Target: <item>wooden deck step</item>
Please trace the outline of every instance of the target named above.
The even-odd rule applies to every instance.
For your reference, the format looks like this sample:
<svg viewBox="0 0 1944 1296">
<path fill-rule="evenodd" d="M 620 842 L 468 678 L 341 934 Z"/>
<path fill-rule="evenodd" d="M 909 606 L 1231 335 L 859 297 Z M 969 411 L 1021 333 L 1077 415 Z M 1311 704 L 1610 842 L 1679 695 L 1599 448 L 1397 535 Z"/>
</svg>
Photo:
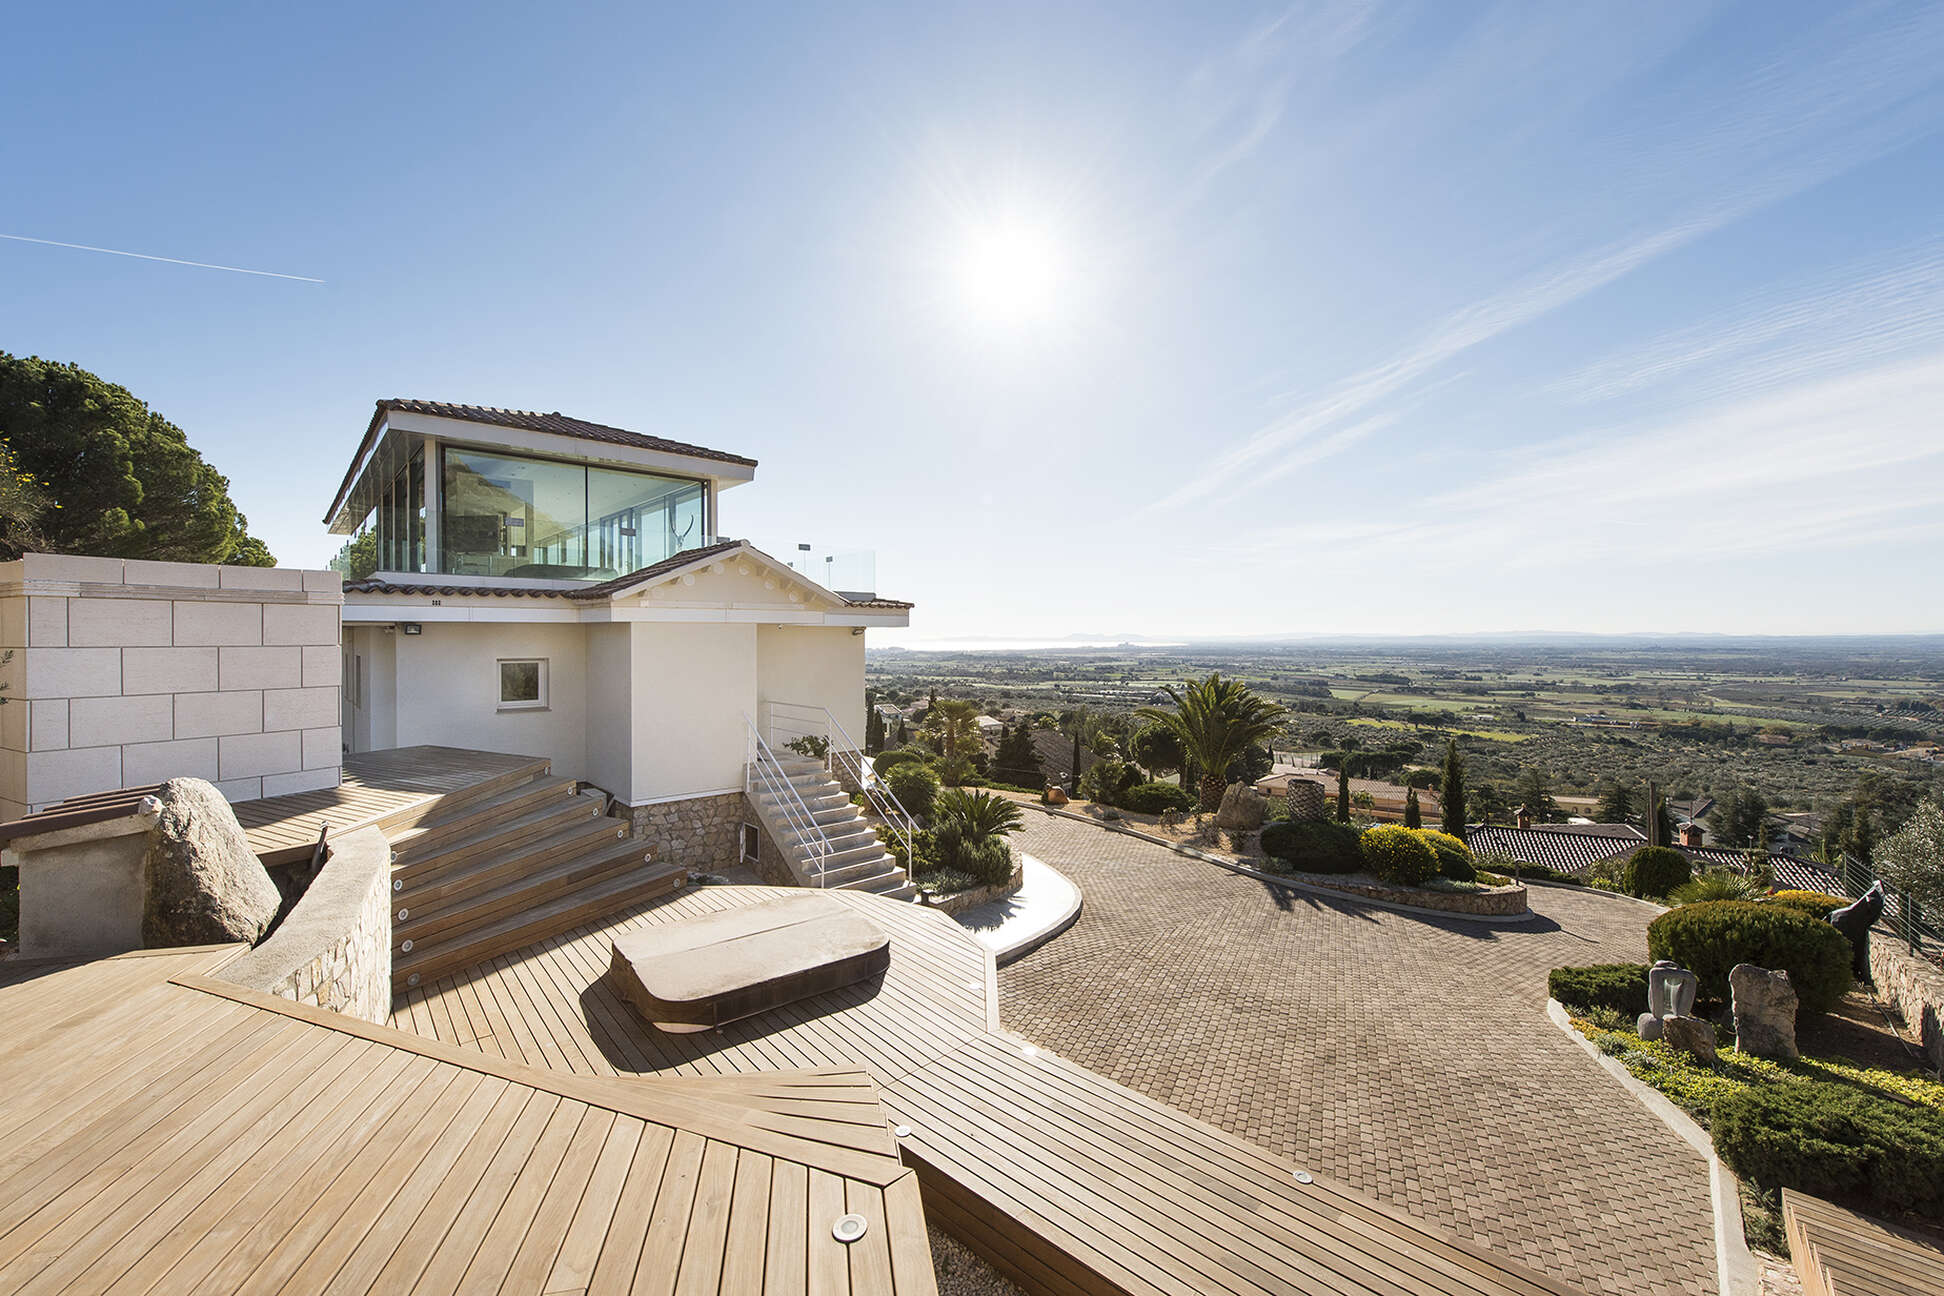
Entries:
<svg viewBox="0 0 1944 1296">
<path fill-rule="evenodd" d="M 403 863 L 394 864 L 392 877 L 402 893 L 420 892 L 422 901 L 444 893 L 447 885 L 476 873 L 485 855 L 508 861 L 527 858 L 530 854 L 558 844 L 564 834 L 594 831 L 604 823 L 609 828 L 626 826 L 601 814 L 605 798 L 597 792 L 549 801 L 530 813 L 513 820 L 488 825 L 471 834 L 411 856 Z"/>
<path fill-rule="evenodd" d="M 436 797 L 421 804 L 404 808 L 378 818 L 375 824 L 389 836 L 412 829 L 430 820 L 442 819 L 476 803 L 495 798 L 510 790 L 549 776 L 552 761 L 545 758 L 534 758 L 480 778 L 461 787 L 439 792 Z"/>
<path fill-rule="evenodd" d="M 686 870 L 677 865 L 659 864 L 634 869 L 606 881 L 467 932 L 463 940 L 439 942 L 394 955 L 394 993 L 400 993 L 428 978 L 465 967 L 553 936 L 614 911 L 671 892 L 686 882 Z"/>
<path fill-rule="evenodd" d="M 508 789 L 488 798 L 474 800 L 456 809 L 442 812 L 413 827 L 398 832 L 386 831 L 393 850 L 394 867 L 468 837 L 480 836 L 486 829 L 511 823 L 549 805 L 575 796 L 576 781 L 548 776 Z"/>
<path fill-rule="evenodd" d="M 1884 1293 L 1888 1296 L 1917 1296 L 1944 1291 L 1944 1248 L 1915 1234 L 1794 1190 L 1782 1189 L 1782 1212 L 1791 1252 L 1805 1296 L 1858 1296 L 1865 1293 Z"/>
<path fill-rule="evenodd" d="M 423 909 L 404 902 L 394 914 L 393 939 L 395 955 L 402 951 L 402 943 L 409 940 L 417 948 L 438 941 L 461 939 L 467 932 L 512 913 L 529 909 L 646 865 L 647 844 L 627 839 L 625 825 L 616 824 L 620 836 L 611 830 L 591 844 L 577 843 L 549 862 L 516 870 L 498 883 Z M 400 921 L 398 912 L 409 916 Z"/>
</svg>

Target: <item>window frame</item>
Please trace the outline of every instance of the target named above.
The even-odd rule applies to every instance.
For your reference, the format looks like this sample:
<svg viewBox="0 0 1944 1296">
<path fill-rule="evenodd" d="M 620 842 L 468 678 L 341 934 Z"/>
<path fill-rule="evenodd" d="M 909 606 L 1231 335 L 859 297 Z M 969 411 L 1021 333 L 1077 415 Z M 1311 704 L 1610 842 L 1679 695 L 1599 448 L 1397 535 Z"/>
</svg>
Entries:
<svg viewBox="0 0 1944 1296">
<path fill-rule="evenodd" d="M 522 656 L 495 659 L 499 698 L 497 708 L 499 712 L 545 711 L 550 709 L 550 666 L 548 657 Z M 505 666 L 531 664 L 537 667 L 537 679 L 536 698 L 529 700 L 508 700 L 505 695 L 506 683 Z"/>
</svg>

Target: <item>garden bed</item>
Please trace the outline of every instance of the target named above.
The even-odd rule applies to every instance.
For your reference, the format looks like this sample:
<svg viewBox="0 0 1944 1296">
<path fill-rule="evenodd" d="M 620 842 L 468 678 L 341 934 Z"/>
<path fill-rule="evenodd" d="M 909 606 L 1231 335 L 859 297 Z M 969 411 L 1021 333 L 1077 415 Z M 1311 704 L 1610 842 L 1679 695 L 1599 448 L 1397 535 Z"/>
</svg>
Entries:
<svg viewBox="0 0 1944 1296">
<path fill-rule="evenodd" d="M 1024 877 L 1023 865 L 1016 859 L 1013 873 L 1006 882 L 990 885 L 974 883 L 965 876 L 942 871 L 914 879 L 927 906 L 953 916 L 984 904 L 1010 897 L 1021 889 Z M 942 882 L 949 886 L 958 882 L 972 883 L 955 889 L 932 890 L 930 884 L 935 881 Z"/>
<path fill-rule="evenodd" d="M 1527 889 L 1519 883 L 1463 889 L 1456 887 L 1420 887 L 1393 885 L 1366 874 L 1333 874 L 1272 870 L 1273 876 L 1288 879 L 1313 888 L 1342 892 L 1353 896 L 1387 903 L 1475 916 L 1514 917 L 1530 913 Z"/>
</svg>

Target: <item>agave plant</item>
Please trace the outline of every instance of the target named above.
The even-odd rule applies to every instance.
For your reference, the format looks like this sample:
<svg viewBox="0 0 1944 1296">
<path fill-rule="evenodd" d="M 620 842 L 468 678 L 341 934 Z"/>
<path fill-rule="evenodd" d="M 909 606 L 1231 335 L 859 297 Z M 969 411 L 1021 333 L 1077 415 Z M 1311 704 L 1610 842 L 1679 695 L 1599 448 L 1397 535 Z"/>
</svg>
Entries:
<svg viewBox="0 0 1944 1296">
<path fill-rule="evenodd" d="M 976 845 L 1015 832 L 1021 825 L 1023 817 L 1018 806 L 1005 798 L 980 790 L 960 788 L 948 788 L 939 793 L 934 802 L 932 814 L 935 826 L 942 828 L 951 824 L 962 840 Z"/>
<path fill-rule="evenodd" d="M 1226 770 L 1248 747 L 1272 735 L 1285 709 L 1261 697 L 1237 680 L 1224 680 L 1217 671 L 1199 681 L 1164 690 L 1175 705 L 1173 710 L 1156 707 L 1141 707 L 1136 714 L 1173 730 L 1186 754 L 1202 771 L 1199 788 L 1201 810 L 1218 810 L 1226 785 Z"/>
<path fill-rule="evenodd" d="M 1749 900 L 1760 896 L 1764 889 L 1758 880 L 1724 869 L 1706 871 L 1672 890 L 1667 898 L 1677 905 L 1719 900 Z"/>
</svg>

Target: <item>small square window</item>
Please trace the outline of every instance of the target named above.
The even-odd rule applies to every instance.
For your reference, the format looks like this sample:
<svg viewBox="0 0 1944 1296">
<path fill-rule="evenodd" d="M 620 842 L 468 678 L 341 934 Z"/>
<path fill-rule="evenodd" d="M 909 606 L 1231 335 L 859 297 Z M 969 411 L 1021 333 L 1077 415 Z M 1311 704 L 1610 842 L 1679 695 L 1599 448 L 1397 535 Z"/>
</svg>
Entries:
<svg viewBox="0 0 1944 1296">
<path fill-rule="evenodd" d="M 548 674 L 546 659 L 515 659 L 499 661 L 499 710 L 542 709 L 547 708 Z"/>
</svg>

